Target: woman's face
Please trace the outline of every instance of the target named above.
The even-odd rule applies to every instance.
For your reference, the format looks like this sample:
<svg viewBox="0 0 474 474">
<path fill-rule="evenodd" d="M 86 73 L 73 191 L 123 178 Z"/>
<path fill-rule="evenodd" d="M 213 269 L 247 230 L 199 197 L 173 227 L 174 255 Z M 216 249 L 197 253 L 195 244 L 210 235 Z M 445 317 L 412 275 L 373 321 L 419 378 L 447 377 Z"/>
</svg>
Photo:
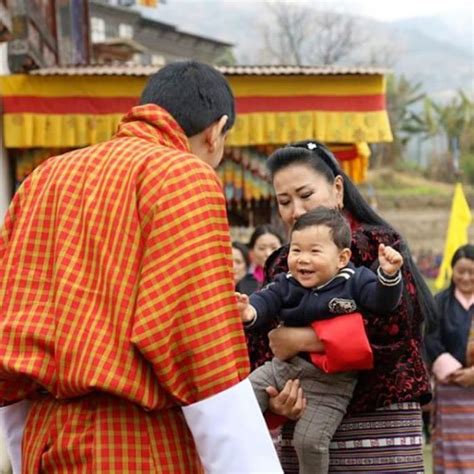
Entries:
<svg viewBox="0 0 474 474">
<path fill-rule="evenodd" d="M 453 282 L 456 288 L 464 295 L 470 297 L 474 292 L 474 260 L 466 258 L 460 258 L 455 264 L 453 268 Z"/>
<path fill-rule="evenodd" d="M 247 268 L 245 260 L 240 250 L 233 247 L 232 249 L 233 265 L 234 281 L 236 285 L 247 273 Z"/>
<path fill-rule="evenodd" d="M 292 227 L 297 218 L 309 211 L 319 206 L 324 206 L 330 208 L 342 207 L 343 199 L 343 182 L 341 176 L 336 177 L 334 183 L 329 183 L 325 177 L 306 164 L 294 164 L 280 170 L 274 175 L 273 184 L 277 200 L 279 212 L 282 219 L 289 228 Z"/>
<path fill-rule="evenodd" d="M 255 245 L 251 251 L 252 260 L 255 265 L 263 267 L 268 257 L 276 250 L 280 248 L 281 244 L 280 240 L 274 235 L 270 233 L 267 233 L 262 235 L 255 241 Z"/>
</svg>

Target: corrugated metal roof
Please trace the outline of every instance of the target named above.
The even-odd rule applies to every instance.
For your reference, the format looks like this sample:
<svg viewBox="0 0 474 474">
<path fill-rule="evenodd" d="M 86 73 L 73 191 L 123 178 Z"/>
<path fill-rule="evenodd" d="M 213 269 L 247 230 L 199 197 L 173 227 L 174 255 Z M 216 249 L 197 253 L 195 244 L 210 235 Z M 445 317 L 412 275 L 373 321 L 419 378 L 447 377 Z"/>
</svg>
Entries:
<svg viewBox="0 0 474 474">
<path fill-rule="evenodd" d="M 262 66 L 225 66 L 217 67 L 217 69 L 226 75 L 274 76 L 289 75 L 382 75 L 389 73 L 389 69 L 370 67 L 361 67 L 357 66 L 351 67 L 337 66 Z M 32 70 L 27 74 L 45 76 L 65 76 L 88 75 L 102 75 L 113 76 L 117 75 L 134 76 L 148 76 L 160 69 L 156 66 L 147 66 L 118 64 L 116 65 L 96 65 L 65 67 L 54 67 Z"/>
<path fill-rule="evenodd" d="M 274 65 L 262 66 L 231 66 L 218 68 L 221 72 L 227 75 L 349 75 L 353 74 L 357 75 L 362 74 L 379 75 L 389 73 L 388 69 L 370 67 L 348 66 L 294 66 Z"/>
</svg>

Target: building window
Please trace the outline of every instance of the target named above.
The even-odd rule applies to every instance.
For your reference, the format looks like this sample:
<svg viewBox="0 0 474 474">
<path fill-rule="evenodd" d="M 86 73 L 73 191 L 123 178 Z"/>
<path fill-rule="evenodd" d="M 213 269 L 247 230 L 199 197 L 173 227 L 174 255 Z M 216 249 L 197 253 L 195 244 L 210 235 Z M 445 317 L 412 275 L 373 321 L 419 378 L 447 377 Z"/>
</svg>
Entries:
<svg viewBox="0 0 474 474">
<path fill-rule="evenodd" d="M 165 64 L 165 60 L 163 56 L 161 55 L 152 54 L 151 59 L 151 65 L 158 66 L 162 66 Z"/>
<path fill-rule="evenodd" d="M 102 42 L 106 40 L 105 20 L 101 18 L 93 17 L 91 19 L 91 35 L 92 41 L 93 43 Z"/>
<path fill-rule="evenodd" d="M 120 23 L 119 26 L 119 37 L 121 38 L 128 39 L 132 39 L 134 31 L 132 26 L 128 24 Z"/>
</svg>

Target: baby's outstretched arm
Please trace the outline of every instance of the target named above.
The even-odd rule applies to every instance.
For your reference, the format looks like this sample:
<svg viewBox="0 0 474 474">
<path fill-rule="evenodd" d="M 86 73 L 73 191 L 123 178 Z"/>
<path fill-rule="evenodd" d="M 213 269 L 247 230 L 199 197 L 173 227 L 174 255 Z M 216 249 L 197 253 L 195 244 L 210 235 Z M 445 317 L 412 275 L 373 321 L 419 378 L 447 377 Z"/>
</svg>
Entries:
<svg viewBox="0 0 474 474">
<path fill-rule="evenodd" d="M 246 323 L 250 323 L 255 319 L 256 315 L 256 311 L 254 307 L 250 305 L 249 301 L 249 297 L 247 295 L 236 292 L 237 305 L 240 315 L 242 322 Z"/>
<path fill-rule="evenodd" d="M 396 274 L 403 264 L 403 258 L 401 254 L 393 248 L 389 246 L 385 246 L 384 244 L 379 244 L 378 255 L 379 263 L 380 267 L 385 274 L 390 276 Z"/>
</svg>

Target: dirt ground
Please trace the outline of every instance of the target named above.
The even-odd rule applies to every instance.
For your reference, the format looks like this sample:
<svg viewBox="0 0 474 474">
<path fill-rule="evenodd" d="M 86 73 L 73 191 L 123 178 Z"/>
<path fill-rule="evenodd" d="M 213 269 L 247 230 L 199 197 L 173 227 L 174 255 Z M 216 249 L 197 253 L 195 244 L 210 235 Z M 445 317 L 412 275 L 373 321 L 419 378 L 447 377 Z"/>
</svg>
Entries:
<svg viewBox="0 0 474 474">
<path fill-rule="evenodd" d="M 369 171 L 367 182 L 361 188 L 362 194 L 370 201 L 366 186 L 372 186 L 376 199 L 377 210 L 381 216 L 394 226 L 407 240 L 414 254 L 430 251 L 434 254 L 443 254 L 453 195 L 454 184 L 430 181 L 413 173 L 405 172 L 398 172 L 387 169 Z M 474 212 L 474 189 L 464 184 L 464 192 L 469 203 L 471 211 Z M 431 189 L 435 192 L 422 194 L 410 193 L 411 197 L 406 196 L 406 191 L 411 189 L 415 190 L 420 188 Z M 469 231 L 469 241 L 474 242 L 474 216 Z M 387 188 L 393 189 L 390 197 L 382 192 Z M 397 194 L 396 190 L 401 190 Z"/>
<path fill-rule="evenodd" d="M 402 208 L 378 209 L 382 217 L 395 227 L 406 239 L 413 253 L 418 253 L 421 251 L 430 251 L 434 254 L 443 253 L 446 234 L 450 212 L 450 208 L 432 208 L 428 207 L 412 208 Z M 473 234 L 470 238 L 474 238 Z"/>
</svg>

